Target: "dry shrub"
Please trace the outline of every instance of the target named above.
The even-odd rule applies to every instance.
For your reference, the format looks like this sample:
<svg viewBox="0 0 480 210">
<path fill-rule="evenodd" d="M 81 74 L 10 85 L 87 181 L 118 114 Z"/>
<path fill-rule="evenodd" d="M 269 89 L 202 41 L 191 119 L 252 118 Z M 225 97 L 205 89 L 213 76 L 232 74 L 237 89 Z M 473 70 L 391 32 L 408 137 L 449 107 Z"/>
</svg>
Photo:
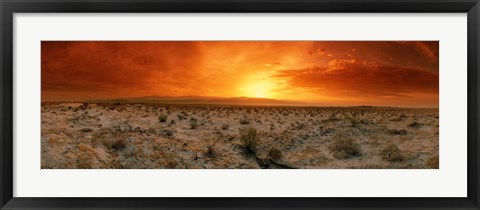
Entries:
<svg viewBox="0 0 480 210">
<path fill-rule="evenodd" d="M 80 130 L 82 131 L 80 132 L 91 132 L 94 130 L 90 128 L 84 128 Z"/>
<path fill-rule="evenodd" d="M 407 131 L 404 129 L 399 130 L 395 129 L 391 129 L 387 131 L 389 132 L 388 133 L 392 135 L 407 135 Z"/>
<path fill-rule="evenodd" d="M 163 115 L 163 114 L 159 116 L 158 117 L 158 122 L 165 123 L 163 122 L 167 122 L 167 117 L 168 119 L 167 115 Z"/>
<path fill-rule="evenodd" d="M 229 127 L 229 125 L 227 124 L 222 124 L 221 129 L 223 130 L 227 130 Z"/>
<path fill-rule="evenodd" d="M 165 115 L 160 115 L 158 118 L 159 122 L 162 123 L 166 122 L 168 117 Z"/>
<path fill-rule="evenodd" d="M 240 119 L 239 121 L 241 125 L 245 125 L 250 124 L 250 121 L 247 119 L 245 118 Z"/>
<path fill-rule="evenodd" d="M 270 148 L 268 152 L 268 158 L 272 160 L 277 160 L 281 158 L 282 156 L 282 154 L 280 150 L 276 148 Z"/>
<path fill-rule="evenodd" d="M 204 155 L 207 157 L 211 158 L 215 158 L 216 157 L 218 152 L 217 151 L 214 146 L 215 145 L 209 145 L 208 147 L 207 145 L 207 150 Z"/>
<path fill-rule="evenodd" d="M 404 119 L 401 117 L 394 117 L 396 118 L 392 118 L 391 121 L 401 121 Z"/>
<path fill-rule="evenodd" d="M 356 118 L 352 117 L 348 117 L 347 119 L 352 127 L 357 127 L 359 122 Z"/>
<path fill-rule="evenodd" d="M 190 123 L 190 129 L 196 129 L 198 127 L 198 123 L 197 120 L 191 120 Z"/>
<path fill-rule="evenodd" d="M 79 108 L 83 110 L 90 108 L 89 107 L 89 103 L 86 103 L 86 102 L 82 104 Z"/>
<path fill-rule="evenodd" d="M 173 153 L 165 151 L 156 151 L 158 152 L 156 160 L 157 159 L 159 159 L 159 163 L 161 166 L 161 168 L 172 169 L 176 168 L 178 166 L 178 162 L 175 158 L 175 156 Z"/>
<path fill-rule="evenodd" d="M 165 163 L 165 167 L 168 169 L 173 169 L 177 167 L 178 163 L 176 160 L 166 160 Z"/>
<path fill-rule="evenodd" d="M 438 169 L 439 167 L 439 156 L 440 155 L 437 154 L 433 155 L 428 159 L 426 163 L 427 167 L 435 169 Z"/>
<path fill-rule="evenodd" d="M 218 150 L 215 147 L 215 145 L 223 138 L 218 138 L 218 139 L 214 141 L 210 144 L 207 146 L 207 150 L 204 154 L 206 157 L 213 158 L 217 157 L 219 154 Z"/>
<path fill-rule="evenodd" d="M 422 125 L 421 124 L 417 122 L 413 122 L 407 126 L 414 128 L 418 128 Z"/>
<path fill-rule="evenodd" d="M 174 136 L 174 131 L 169 129 L 160 129 L 160 135 L 164 136 L 165 137 L 170 138 Z"/>
<path fill-rule="evenodd" d="M 329 145 L 329 149 L 337 159 L 346 159 L 355 156 L 359 156 L 360 154 L 360 145 L 353 140 L 352 138 L 345 136 L 338 136 L 334 137 L 333 142 Z"/>
<path fill-rule="evenodd" d="M 253 154 L 255 153 L 256 147 L 258 144 L 259 138 L 258 133 L 256 129 L 252 127 L 244 127 L 246 128 L 242 128 L 239 130 L 240 136 L 240 140 L 242 144 L 242 146 L 244 150 L 247 154 Z"/>
<path fill-rule="evenodd" d="M 400 149 L 395 145 L 394 144 L 390 144 L 382 149 L 380 154 L 382 158 L 383 159 L 389 162 L 398 162 L 403 161 L 404 158 L 402 153 Z"/>
<path fill-rule="evenodd" d="M 324 123 L 333 122 L 340 120 L 341 119 L 337 118 L 335 113 L 331 113 L 331 115 L 326 119 L 324 119 L 320 122 Z"/>
<path fill-rule="evenodd" d="M 126 146 L 127 142 L 125 138 L 119 137 L 121 138 L 109 139 L 103 139 L 102 142 L 105 147 L 107 147 L 107 149 L 112 150 L 112 149 L 119 150 L 126 148 Z"/>
<path fill-rule="evenodd" d="M 110 146 L 114 149 L 118 150 L 126 148 L 126 143 L 125 139 L 118 139 L 115 141 L 113 141 L 112 145 Z"/>
</svg>

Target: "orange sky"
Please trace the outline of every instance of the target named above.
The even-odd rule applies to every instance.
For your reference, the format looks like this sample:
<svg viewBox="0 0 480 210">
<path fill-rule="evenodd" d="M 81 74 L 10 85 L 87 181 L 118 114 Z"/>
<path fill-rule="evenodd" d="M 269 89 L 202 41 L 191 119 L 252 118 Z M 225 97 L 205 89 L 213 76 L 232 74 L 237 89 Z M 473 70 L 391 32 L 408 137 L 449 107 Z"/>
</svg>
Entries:
<svg viewBox="0 0 480 210">
<path fill-rule="evenodd" d="M 438 57 L 439 55 L 438 42 L 354 41 L 209 41 L 202 42 L 192 41 L 41 41 L 42 60 L 42 101 L 63 100 L 76 100 L 115 98 L 126 98 L 156 95 L 161 96 L 198 96 L 237 97 L 241 96 L 303 101 L 310 104 L 345 105 L 401 106 L 414 107 L 438 107 L 439 83 Z"/>
</svg>

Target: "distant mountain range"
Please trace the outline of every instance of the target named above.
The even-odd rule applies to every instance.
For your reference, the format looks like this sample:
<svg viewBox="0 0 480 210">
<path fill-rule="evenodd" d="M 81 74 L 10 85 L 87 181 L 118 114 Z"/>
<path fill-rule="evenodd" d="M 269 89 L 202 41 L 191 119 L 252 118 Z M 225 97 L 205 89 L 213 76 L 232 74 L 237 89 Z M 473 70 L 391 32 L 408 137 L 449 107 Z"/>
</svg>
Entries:
<svg viewBox="0 0 480 210">
<path fill-rule="evenodd" d="M 236 97 L 225 98 L 219 97 L 188 96 L 180 96 L 176 97 L 170 96 L 145 96 L 143 97 L 129 98 L 109 99 L 95 100 L 92 102 L 103 103 L 107 102 L 112 103 L 152 103 L 175 104 L 206 104 L 229 105 L 253 105 L 276 106 L 301 106 L 318 105 L 322 104 L 308 104 L 304 102 L 289 100 L 280 100 L 265 98 Z"/>
</svg>

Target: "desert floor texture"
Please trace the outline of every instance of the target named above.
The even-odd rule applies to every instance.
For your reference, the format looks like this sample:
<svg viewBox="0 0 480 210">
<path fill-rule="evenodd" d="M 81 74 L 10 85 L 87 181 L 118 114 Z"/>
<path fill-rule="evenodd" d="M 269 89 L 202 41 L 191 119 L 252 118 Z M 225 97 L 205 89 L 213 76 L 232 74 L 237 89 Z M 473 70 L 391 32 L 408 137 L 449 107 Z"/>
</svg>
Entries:
<svg viewBox="0 0 480 210">
<path fill-rule="evenodd" d="M 41 169 L 145 169 L 293 169 L 314 169 L 329 168 L 348 169 L 352 168 L 373 169 L 381 168 L 424 169 L 439 168 L 439 120 L 438 109 L 420 109 L 369 107 L 311 107 L 180 105 L 156 104 L 72 103 L 43 102 L 42 106 L 41 121 Z"/>
</svg>

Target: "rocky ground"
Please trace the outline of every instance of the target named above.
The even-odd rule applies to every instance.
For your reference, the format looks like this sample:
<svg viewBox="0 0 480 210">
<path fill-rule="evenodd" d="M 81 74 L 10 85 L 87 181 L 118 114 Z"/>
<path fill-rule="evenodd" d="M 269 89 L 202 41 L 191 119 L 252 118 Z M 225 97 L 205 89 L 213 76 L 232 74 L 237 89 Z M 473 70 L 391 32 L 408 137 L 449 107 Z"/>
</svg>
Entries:
<svg viewBox="0 0 480 210">
<path fill-rule="evenodd" d="M 282 168 L 308 169 L 313 168 L 421 168 L 438 168 L 439 134 L 439 122 L 438 109 L 415 109 L 368 107 L 275 107 L 143 104 L 120 104 L 108 103 L 102 104 L 42 102 L 41 133 L 41 168 L 46 169 L 97 168 L 158 169 L 202 169 L 206 168 L 229 169 Z"/>
</svg>

